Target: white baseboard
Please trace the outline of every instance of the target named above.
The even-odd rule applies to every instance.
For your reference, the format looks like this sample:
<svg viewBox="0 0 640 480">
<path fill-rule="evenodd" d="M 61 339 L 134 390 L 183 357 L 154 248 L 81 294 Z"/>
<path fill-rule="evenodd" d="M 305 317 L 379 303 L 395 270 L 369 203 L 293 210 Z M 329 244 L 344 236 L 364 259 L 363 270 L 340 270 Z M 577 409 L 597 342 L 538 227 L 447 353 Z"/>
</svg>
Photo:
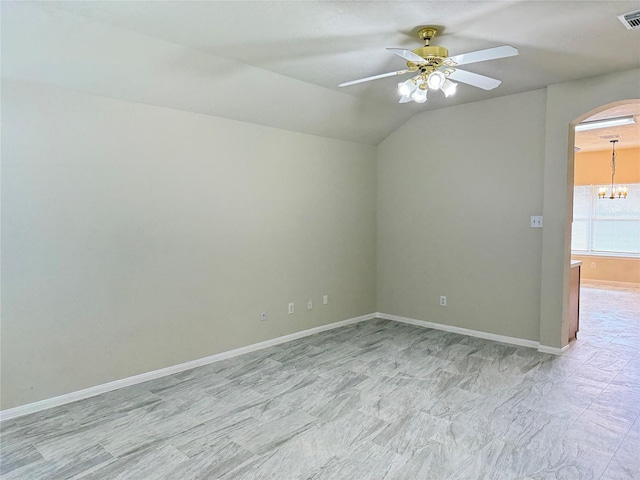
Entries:
<svg viewBox="0 0 640 480">
<path fill-rule="evenodd" d="M 506 336 L 480 331 L 430 322 L 378 312 L 375 317 L 424 327 L 475 337 L 481 338 L 504 343 L 532 348 L 534 348 L 543 353 L 547 353 L 557 355 L 562 355 L 570 348 L 571 343 L 561 348 L 541 345 L 538 341 Z"/>
<path fill-rule="evenodd" d="M 515 337 L 510 337 L 491 333 L 452 326 L 404 317 L 379 312 L 375 315 L 379 318 L 405 323 L 413 325 L 465 335 L 475 337 L 491 340 L 499 342 L 532 348 L 539 348 L 539 342 Z"/>
<path fill-rule="evenodd" d="M 556 355 L 562 355 L 569 349 L 572 344 L 570 343 L 561 348 L 542 345 L 538 345 L 538 351 L 545 353 Z"/>
<path fill-rule="evenodd" d="M 162 377 L 255 351 L 277 345 L 325 331 L 376 318 L 374 313 L 365 315 L 297 332 L 243 347 L 157 370 L 129 377 L 36 402 L 0 411 L 0 420 L 6 420 L 19 417 L 51 408 L 61 406 L 75 401 L 92 397 L 104 393 Z"/>
<path fill-rule="evenodd" d="M 538 349 L 540 352 L 561 355 L 566 352 L 570 345 L 560 348 L 541 345 L 536 341 L 506 336 L 409 318 L 377 312 L 305 330 L 202 358 L 157 370 L 129 377 L 32 403 L 0 411 L 0 420 L 8 420 L 91 397 L 104 393 L 184 371 L 291 341 L 325 331 L 368 320 L 378 318 L 470 336 L 515 345 Z"/>
<path fill-rule="evenodd" d="M 640 288 L 640 283 L 623 282 L 617 281 L 601 280 L 581 278 L 580 282 L 582 285 L 587 286 L 596 287 L 600 285 L 605 286 L 617 287 L 630 288 Z"/>
</svg>

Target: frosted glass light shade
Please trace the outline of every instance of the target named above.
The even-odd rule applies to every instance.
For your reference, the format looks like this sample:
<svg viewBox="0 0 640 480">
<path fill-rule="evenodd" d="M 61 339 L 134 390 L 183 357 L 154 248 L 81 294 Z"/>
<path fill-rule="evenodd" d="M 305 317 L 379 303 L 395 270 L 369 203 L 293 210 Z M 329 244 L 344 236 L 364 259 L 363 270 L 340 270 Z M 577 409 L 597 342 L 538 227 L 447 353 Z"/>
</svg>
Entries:
<svg viewBox="0 0 640 480">
<path fill-rule="evenodd" d="M 412 80 L 414 79 L 410 79 L 404 82 L 398 83 L 398 90 L 401 96 L 405 97 L 411 95 L 411 94 L 416 88 L 416 83 Z"/>
<path fill-rule="evenodd" d="M 440 89 L 443 85 L 446 79 L 445 75 L 439 71 L 433 71 L 427 79 L 427 83 L 429 88 L 435 90 Z"/>
<path fill-rule="evenodd" d="M 446 98 L 447 97 L 454 95 L 456 91 L 457 85 L 457 83 L 453 82 L 448 79 L 445 79 L 445 80 L 441 88 Z"/>
<path fill-rule="evenodd" d="M 425 103 L 427 99 L 427 89 L 417 88 L 411 95 L 411 97 L 415 102 L 420 103 Z"/>
</svg>

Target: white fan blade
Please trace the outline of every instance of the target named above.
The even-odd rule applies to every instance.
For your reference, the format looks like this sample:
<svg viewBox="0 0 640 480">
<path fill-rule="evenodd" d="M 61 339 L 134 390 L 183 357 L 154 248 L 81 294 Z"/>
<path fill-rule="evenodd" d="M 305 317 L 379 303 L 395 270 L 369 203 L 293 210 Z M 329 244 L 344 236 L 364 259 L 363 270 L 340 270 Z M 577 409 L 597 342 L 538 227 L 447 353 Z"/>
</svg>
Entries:
<svg viewBox="0 0 640 480">
<path fill-rule="evenodd" d="M 412 99 L 410 95 L 406 95 L 408 96 L 404 96 L 400 97 L 399 102 L 400 103 L 406 103 L 412 101 Z"/>
<path fill-rule="evenodd" d="M 412 70 L 401 70 L 399 71 L 391 72 L 373 76 L 360 79 L 352 81 L 342 83 L 337 86 L 343 87 L 352 85 L 369 81 L 396 75 L 401 75 L 409 72 Z"/>
<path fill-rule="evenodd" d="M 456 69 L 447 77 L 450 79 L 471 85 L 482 89 L 489 90 L 496 88 L 503 82 L 493 78 L 463 70 Z"/>
<path fill-rule="evenodd" d="M 399 48 L 387 48 L 387 50 L 405 59 L 414 63 L 425 63 L 426 61 L 425 59 L 414 53 L 411 50 Z"/>
<path fill-rule="evenodd" d="M 461 65 L 478 62 L 502 58 L 517 55 L 519 53 L 517 49 L 508 45 L 501 46 L 477 51 L 476 51 L 449 57 L 456 65 Z"/>
</svg>

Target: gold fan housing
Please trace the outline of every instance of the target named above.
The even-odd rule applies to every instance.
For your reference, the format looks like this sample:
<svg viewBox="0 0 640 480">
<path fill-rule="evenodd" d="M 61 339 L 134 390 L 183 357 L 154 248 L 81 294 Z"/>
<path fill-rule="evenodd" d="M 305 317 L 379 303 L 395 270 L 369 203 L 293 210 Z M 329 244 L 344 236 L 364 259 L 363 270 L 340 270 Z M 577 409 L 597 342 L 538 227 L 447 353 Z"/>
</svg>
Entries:
<svg viewBox="0 0 640 480">
<path fill-rule="evenodd" d="M 425 64 L 408 61 L 407 66 L 411 69 L 419 69 L 423 71 L 432 71 L 443 65 L 444 61 L 449 56 L 447 48 L 429 45 L 430 40 L 434 37 L 437 32 L 436 27 L 423 27 L 418 32 L 418 37 L 425 42 L 425 46 L 412 50 L 412 52 L 425 59 Z"/>
<path fill-rule="evenodd" d="M 430 57 L 441 58 L 446 58 L 449 56 L 446 48 L 439 46 L 426 46 L 412 50 L 416 54 L 426 59 Z"/>
</svg>

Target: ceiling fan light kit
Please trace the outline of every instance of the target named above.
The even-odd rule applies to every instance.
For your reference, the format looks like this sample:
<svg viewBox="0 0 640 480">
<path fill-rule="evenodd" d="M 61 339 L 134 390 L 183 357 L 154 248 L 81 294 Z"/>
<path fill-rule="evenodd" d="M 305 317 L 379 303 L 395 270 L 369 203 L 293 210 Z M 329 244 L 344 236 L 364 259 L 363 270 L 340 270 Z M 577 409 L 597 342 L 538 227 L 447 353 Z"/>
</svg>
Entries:
<svg viewBox="0 0 640 480">
<path fill-rule="evenodd" d="M 382 74 L 342 83 L 338 86 L 343 87 L 391 76 L 400 75 L 412 72 L 418 74 L 407 81 L 398 83 L 398 90 L 401 96 L 398 103 L 406 103 L 413 100 L 418 103 L 426 103 L 427 93 L 427 87 L 432 90 L 441 90 L 447 98 L 455 94 L 457 85 L 453 80 L 487 90 L 495 88 L 500 85 L 502 81 L 456 68 L 460 65 L 518 55 L 518 50 L 512 46 L 506 45 L 449 57 L 448 50 L 442 46 L 429 45 L 438 30 L 434 27 L 423 27 L 418 32 L 418 37 L 425 42 L 425 46 L 411 50 L 400 48 L 387 48 L 387 50 L 405 59 L 407 65 L 407 69 Z"/>
</svg>

